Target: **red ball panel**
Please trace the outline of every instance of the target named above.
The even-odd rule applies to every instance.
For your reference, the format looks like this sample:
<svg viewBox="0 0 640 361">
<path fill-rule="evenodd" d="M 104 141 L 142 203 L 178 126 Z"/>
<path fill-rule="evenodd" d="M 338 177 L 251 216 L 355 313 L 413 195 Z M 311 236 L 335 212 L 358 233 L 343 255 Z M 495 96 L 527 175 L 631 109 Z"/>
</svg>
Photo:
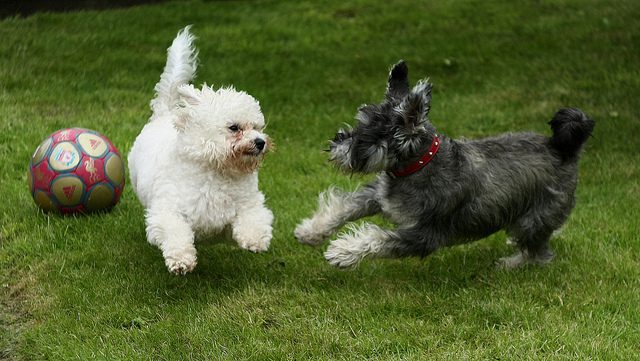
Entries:
<svg viewBox="0 0 640 361">
<path fill-rule="evenodd" d="M 50 186 L 51 182 L 55 177 L 56 173 L 48 167 L 48 162 L 42 162 L 36 166 L 31 168 L 33 179 L 34 189 L 39 190 L 49 191 Z"/>
<path fill-rule="evenodd" d="M 104 172 L 104 166 L 105 158 L 93 158 L 89 156 L 84 155 L 79 165 L 75 170 L 74 173 L 80 177 L 88 187 L 90 187 L 95 184 L 104 181 L 106 178 Z"/>
<path fill-rule="evenodd" d="M 87 131 L 87 129 L 79 128 L 69 128 L 67 129 L 62 129 L 55 132 L 51 135 L 55 143 L 66 141 L 71 141 L 75 142 L 78 135 L 82 133 Z"/>
</svg>

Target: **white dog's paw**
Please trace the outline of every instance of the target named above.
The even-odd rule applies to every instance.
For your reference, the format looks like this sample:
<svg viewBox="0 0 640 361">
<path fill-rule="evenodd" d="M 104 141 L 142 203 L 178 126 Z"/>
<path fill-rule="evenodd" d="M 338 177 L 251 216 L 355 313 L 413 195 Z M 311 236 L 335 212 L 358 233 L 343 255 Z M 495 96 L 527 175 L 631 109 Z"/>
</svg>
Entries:
<svg viewBox="0 0 640 361">
<path fill-rule="evenodd" d="M 295 228 L 294 233 L 295 236 L 300 243 L 311 245 L 317 245 L 321 243 L 326 239 L 327 235 L 320 233 L 314 231 L 313 223 L 312 219 L 305 219 Z"/>
<path fill-rule="evenodd" d="M 165 258 L 165 263 L 169 271 L 170 272 L 176 275 L 184 275 L 193 270 L 197 264 L 197 257 L 193 254 L 184 254 L 180 256 L 169 256 Z"/>
<path fill-rule="evenodd" d="M 255 240 L 242 241 L 238 242 L 239 246 L 242 248 L 250 251 L 256 253 L 264 252 L 268 250 L 270 244 L 271 236 L 264 236 Z"/>
<path fill-rule="evenodd" d="M 256 221 L 254 222 L 244 222 L 241 227 L 238 223 L 234 225 L 233 234 L 234 239 L 241 248 L 255 253 L 267 251 L 269 247 L 272 236 L 272 229 L 270 224 L 262 224 Z"/>
</svg>

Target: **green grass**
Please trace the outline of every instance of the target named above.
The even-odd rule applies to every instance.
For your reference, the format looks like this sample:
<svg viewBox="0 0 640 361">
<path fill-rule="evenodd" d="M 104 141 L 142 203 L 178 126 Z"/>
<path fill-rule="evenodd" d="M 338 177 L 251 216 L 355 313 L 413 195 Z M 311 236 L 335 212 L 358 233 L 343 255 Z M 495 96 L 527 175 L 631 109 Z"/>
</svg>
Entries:
<svg viewBox="0 0 640 361">
<path fill-rule="evenodd" d="M 430 1 L 417 5 L 408 1 L 344 1 L 174 2 L 109 11 L 44 14 L 0 21 L 0 273 L 0 359 L 20 360 L 211 359 L 598 359 L 619 360 L 640 359 L 640 226 L 640 113 L 637 108 L 640 91 L 640 5 L 637 1 L 558 0 L 550 1 Z M 381 100 L 389 66 L 401 58 L 407 60 L 413 81 L 429 75 L 435 85 L 431 115 L 438 129 L 450 136 L 480 137 L 506 131 L 533 130 L 549 134 L 546 122 L 560 106 L 579 106 L 598 122 L 583 156 L 577 206 L 561 236 L 551 241 L 557 256 L 551 265 L 500 272 L 492 261 L 511 252 L 502 233 L 477 243 L 442 250 L 427 259 L 367 260 L 351 271 L 331 268 L 322 258 L 323 249 L 299 246 L 292 235 L 296 223 L 314 210 L 317 193 L 333 184 L 352 190 L 367 178 L 344 176 L 330 167 L 322 150 L 336 129 L 352 119 L 359 104 Z M 267 254 L 253 255 L 229 243 L 199 243 L 199 263 L 193 274 L 178 278 L 167 273 L 159 251 L 145 242 L 143 210 L 129 187 L 112 213 L 87 217 L 62 217 L 39 213 L 27 190 L 26 169 L 30 155 L 45 136 L 59 128 L 77 126 L 95 129 L 109 136 L 124 155 L 149 115 L 148 103 L 165 61 L 165 50 L 179 28 L 193 23 L 201 60 L 197 83 L 232 84 L 259 98 L 278 149 L 267 160 L 261 172 L 261 186 L 276 217 L 273 245 Z"/>
</svg>

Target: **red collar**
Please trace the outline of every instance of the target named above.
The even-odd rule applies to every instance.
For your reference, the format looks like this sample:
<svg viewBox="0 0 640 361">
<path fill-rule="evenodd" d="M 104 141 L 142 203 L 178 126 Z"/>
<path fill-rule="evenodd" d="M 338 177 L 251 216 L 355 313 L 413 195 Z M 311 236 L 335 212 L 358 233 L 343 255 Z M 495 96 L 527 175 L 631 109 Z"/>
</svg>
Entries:
<svg viewBox="0 0 640 361">
<path fill-rule="evenodd" d="M 410 175 L 418 171 L 427 165 L 433 158 L 437 152 L 440 146 L 440 141 L 436 133 L 433 139 L 432 143 L 429 149 L 421 158 L 405 167 L 401 169 L 392 171 L 391 174 L 396 177 L 405 177 Z"/>
</svg>

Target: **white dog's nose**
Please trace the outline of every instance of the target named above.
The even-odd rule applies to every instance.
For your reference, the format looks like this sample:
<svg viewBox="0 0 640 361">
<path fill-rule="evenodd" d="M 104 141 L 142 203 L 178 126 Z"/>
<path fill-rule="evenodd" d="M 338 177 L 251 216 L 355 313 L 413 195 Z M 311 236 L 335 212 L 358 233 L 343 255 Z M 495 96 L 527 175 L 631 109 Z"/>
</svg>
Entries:
<svg viewBox="0 0 640 361">
<path fill-rule="evenodd" d="M 259 138 L 256 138 L 254 141 L 255 147 L 260 151 L 262 151 L 264 148 L 266 143 L 263 139 Z"/>
</svg>

